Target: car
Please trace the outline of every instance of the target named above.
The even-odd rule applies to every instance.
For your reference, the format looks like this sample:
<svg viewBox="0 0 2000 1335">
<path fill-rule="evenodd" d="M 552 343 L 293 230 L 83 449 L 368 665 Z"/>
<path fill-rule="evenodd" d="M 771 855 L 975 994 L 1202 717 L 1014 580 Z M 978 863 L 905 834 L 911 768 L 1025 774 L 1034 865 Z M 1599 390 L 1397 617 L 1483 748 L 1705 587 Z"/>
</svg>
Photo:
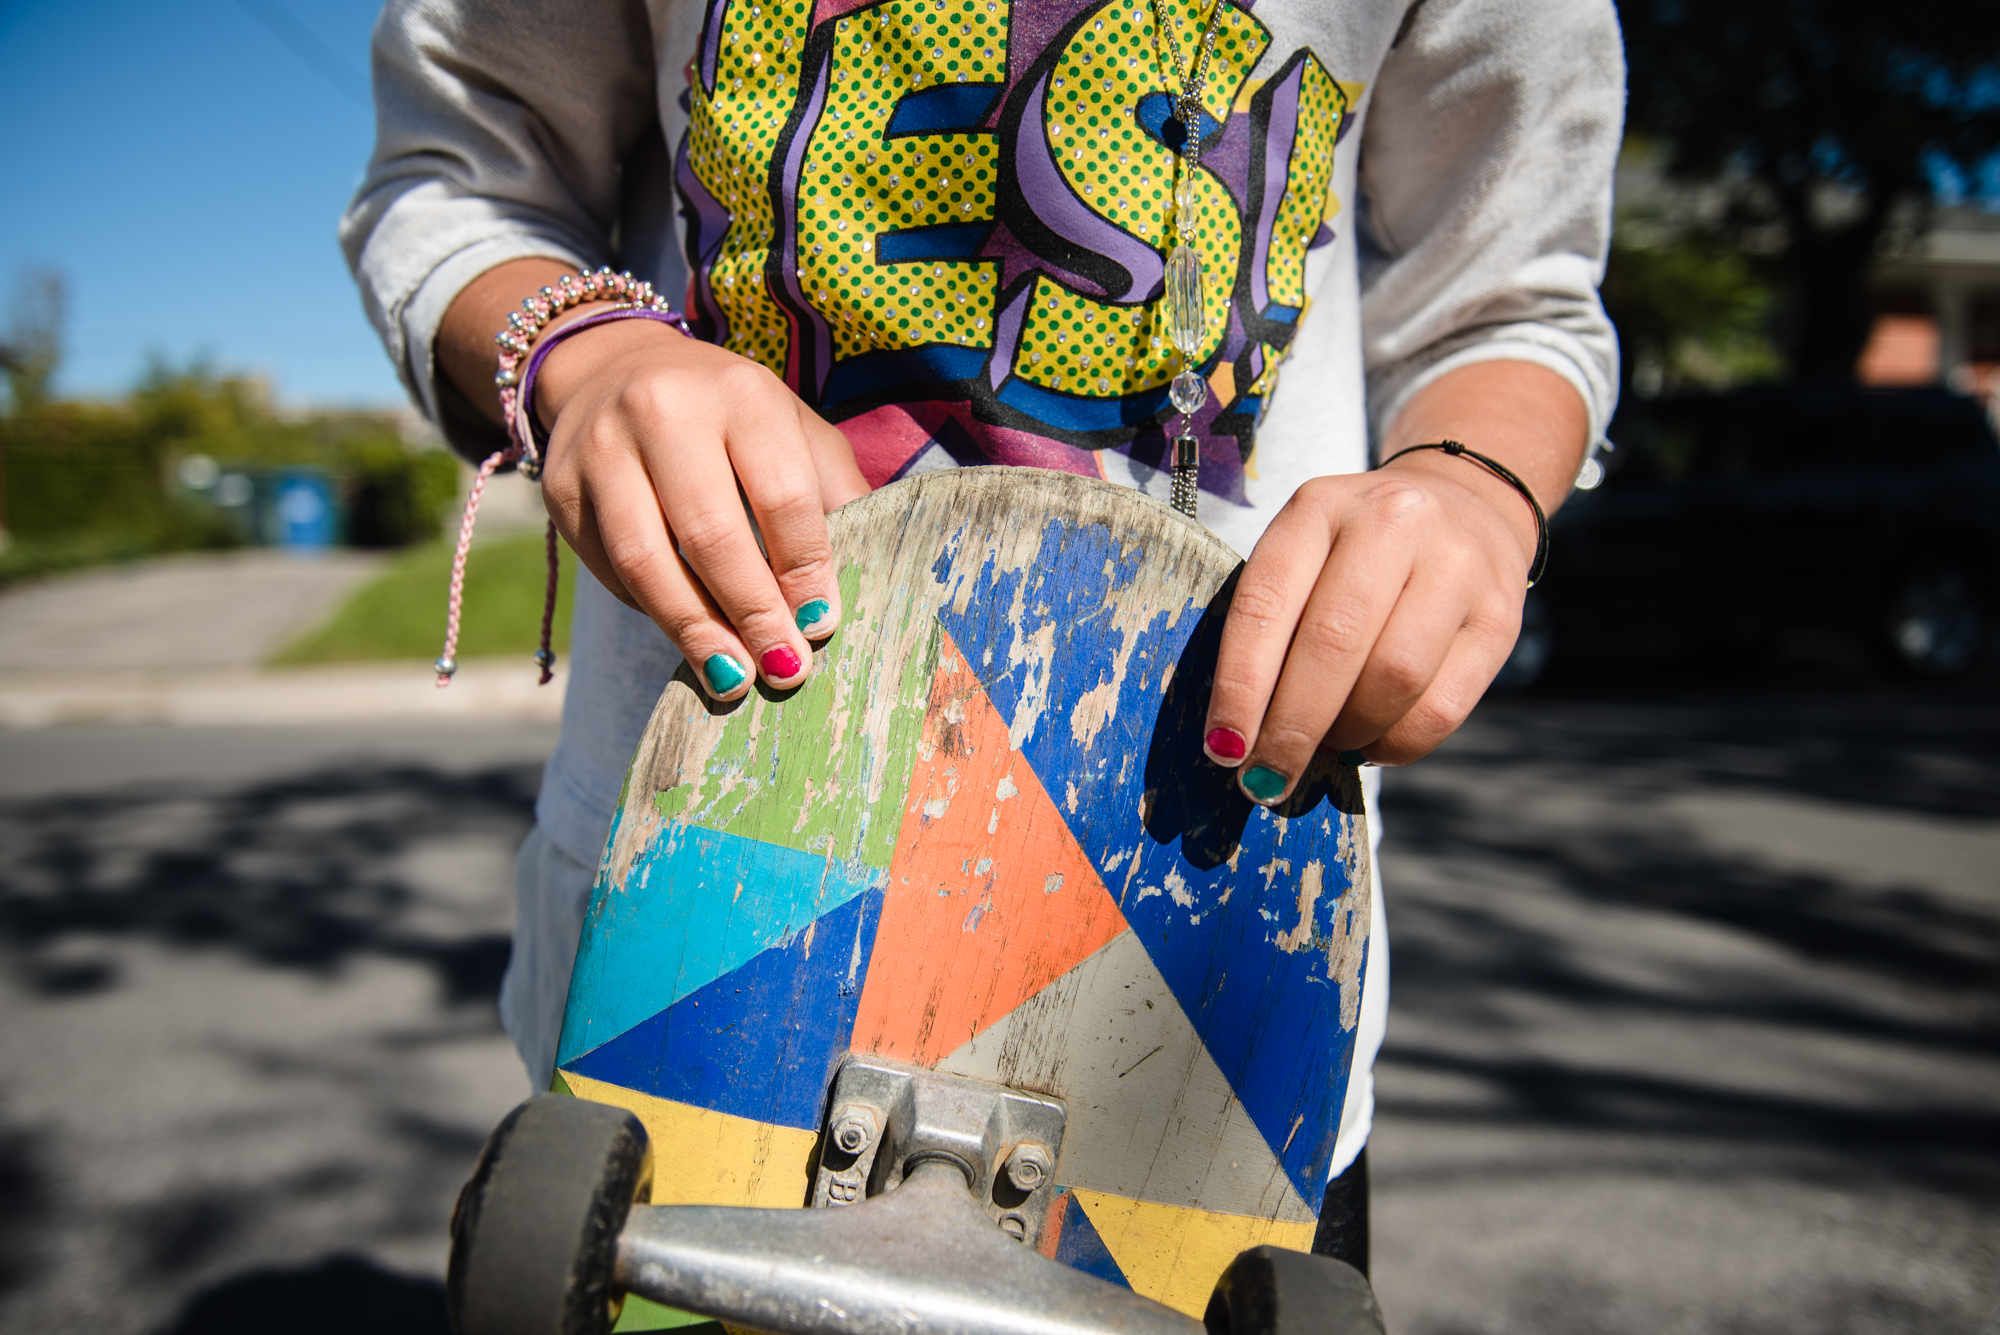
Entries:
<svg viewBox="0 0 2000 1335">
<path fill-rule="evenodd" d="M 1725 394 L 1628 401 L 1612 422 L 1598 485 L 1575 492 L 1551 521 L 1551 555 L 1545 578 L 1530 595 L 1522 636 L 1499 684 L 1525 686 L 1553 663 L 1681 661 L 1706 655 L 1742 661 L 1805 632 L 1847 636 L 1890 669 L 1919 677 L 1950 678 L 1972 670 L 1991 640 L 2000 578 L 2000 439 L 1977 401 L 1941 391 L 1759 386 Z"/>
</svg>

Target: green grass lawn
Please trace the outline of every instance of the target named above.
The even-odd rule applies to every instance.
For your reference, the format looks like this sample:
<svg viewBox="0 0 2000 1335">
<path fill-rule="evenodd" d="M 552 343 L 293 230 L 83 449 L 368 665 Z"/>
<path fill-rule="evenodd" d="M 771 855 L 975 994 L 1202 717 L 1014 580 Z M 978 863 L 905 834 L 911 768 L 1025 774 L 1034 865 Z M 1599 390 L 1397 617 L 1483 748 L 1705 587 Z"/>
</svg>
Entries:
<svg viewBox="0 0 2000 1335">
<path fill-rule="evenodd" d="M 453 544 L 442 540 L 404 551 L 381 575 L 358 591 L 322 625 L 280 650 L 271 661 L 275 666 L 366 660 L 435 659 L 443 644 Z M 487 656 L 531 656 L 537 647 L 545 584 L 544 546 L 541 534 L 510 534 L 476 542 L 467 562 L 459 659 Z M 567 653 L 576 563 L 566 546 L 562 550 L 562 574 L 554 628 L 554 647 L 559 655 Z"/>
</svg>

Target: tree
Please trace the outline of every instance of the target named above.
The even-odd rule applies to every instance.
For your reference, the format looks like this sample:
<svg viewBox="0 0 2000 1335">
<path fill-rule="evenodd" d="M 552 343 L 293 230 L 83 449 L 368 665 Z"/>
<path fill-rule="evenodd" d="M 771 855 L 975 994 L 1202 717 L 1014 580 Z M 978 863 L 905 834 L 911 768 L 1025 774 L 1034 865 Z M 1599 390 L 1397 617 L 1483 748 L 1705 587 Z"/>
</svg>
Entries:
<svg viewBox="0 0 2000 1335">
<path fill-rule="evenodd" d="M 1647 226 L 1646 220 L 1629 212 L 1621 216 L 1613 238 L 1601 292 L 1606 311 L 1619 330 L 1623 389 L 1643 396 L 1689 389 L 1720 389 L 1744 381 L 1770 378 L 1779 368 L 1768 338 L 1770 292 L 1747 257 L 1685 228 Z"/>
<path fill-rule="evenodd" d="M 10 327 L 6 343 L 0 347 L 0 360 L 8 374 L 15 410 L 29 413 L 48 402 L 50 384 L 61 357 L 66 308 L 66 286 L 59 271 L 32 266 L 18 274 L 10 312 Z"/>
<path fill-rule="evenodd" d="M 1667 173 L 1682 181 L 1730 184 L 1724 230 L 1739 239 L 1761 233 L 1773 242 L 1774 270 L 1787 304 L 1786 347 L 1792 374 L 1801 379 L 1849 378 L 1870 330 L 1865 283 L 1879 243 L 1901 209 L 1922 227 L 1941 170 L 1974 180 L 2000 147 L 2000 4 L 1975 0 L 1627 0 L 1621 7 L 1630 71 L 1629 127 L 1661 151 Z"/>
<path fill-rule="evenodd" d="M 31 267 L 23 270 L 17 279 L 7 340 L 0 344 L 0 370 L 5 370 L 15 416 L 33 416 L 46 404 L 53 375 L 61 356 L 67 293 L 60 273 L 51 269 Z M 5 434 L 0 431 L 0 551 L 10 543 Z"/>
</svg>

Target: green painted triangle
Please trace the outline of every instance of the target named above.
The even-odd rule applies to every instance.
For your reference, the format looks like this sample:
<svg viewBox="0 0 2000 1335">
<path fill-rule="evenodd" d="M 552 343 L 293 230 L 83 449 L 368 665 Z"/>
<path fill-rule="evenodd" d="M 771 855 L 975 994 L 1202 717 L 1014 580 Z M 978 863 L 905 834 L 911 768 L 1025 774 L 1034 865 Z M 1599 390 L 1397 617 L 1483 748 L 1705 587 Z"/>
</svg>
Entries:
<svg viewBox="0 0 2000 1335">
<path fill-rule="evenodd" d="M 628 1294 L 613 1333 L 617 1335 L 627 1332 L 644 1332 L 668 1330 L 685 1330 L 688 1335 L 726 1335 L 722 1324 L 709 1318 L 687 1313 L 652 1302 L 636 1294 Z"/>
</svg>

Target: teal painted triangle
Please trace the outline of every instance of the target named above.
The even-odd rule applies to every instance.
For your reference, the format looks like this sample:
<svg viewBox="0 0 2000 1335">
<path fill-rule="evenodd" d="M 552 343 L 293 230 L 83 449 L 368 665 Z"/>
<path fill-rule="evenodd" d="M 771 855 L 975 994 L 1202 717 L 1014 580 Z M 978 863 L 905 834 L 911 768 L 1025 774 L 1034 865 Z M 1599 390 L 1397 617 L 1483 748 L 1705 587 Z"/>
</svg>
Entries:
<svg viewBox="0 0 2000 1335">
<path fill-rule="evenodd" d="M 556 1061 L 564 1066 L 792 936 L 886 878 L 881 870 L 734 835 L 671 823 L 635 861 L 621 886 L 602 873 L 594 892 L 574 970 Z"/>
</svg>

